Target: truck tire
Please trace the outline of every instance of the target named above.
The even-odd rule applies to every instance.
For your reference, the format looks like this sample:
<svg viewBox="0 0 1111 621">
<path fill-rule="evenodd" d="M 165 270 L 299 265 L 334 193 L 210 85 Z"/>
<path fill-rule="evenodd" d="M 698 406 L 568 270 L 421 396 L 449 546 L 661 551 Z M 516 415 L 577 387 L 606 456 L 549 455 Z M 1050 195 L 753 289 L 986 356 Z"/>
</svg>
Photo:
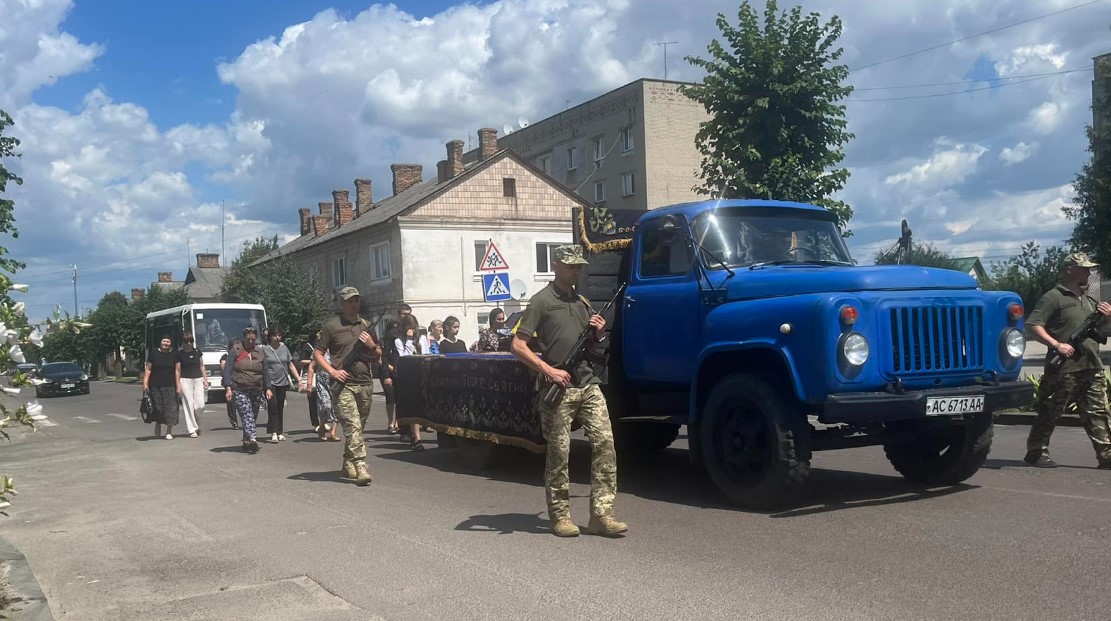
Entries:
<svg viewBox="0 0 1111 621">
<path fill-rule="evenodd" d="M 915 421 L 893 429 L 894 438 L 884 443 L 885 454 L 892 466 L 907 479 L 916 483 L 931 485 L 957 485 L 974 475 L 983 464 L 989 454 L 993 437 L 992 415 L 988 413 L 975 415 L 962 424 L 944 425 L 934 425 L 935 421 Z"/>
<path fill-rule="evenodd" d="M 612 426 L 616 450 L 621 454 L 632 455 L 651 453 L 661 451 L 669 447 L 678 436 L 681 425 L 677 424 L 649 422 L 637 422 L 623 423 L 619 421 L 613 421 Z"/>
<path fill-rule="evenodd" d="M 798 445 L 802 439 L 792 423 L 802 417 L 795 405 L 780 396 L 781 392 L 759 376 L 743 373 L 726 376 L 714 386 L 706 402 L 699 427 L 703 463 L 713 482 L 731 502 L 743 508 L 759 510 L 775 509 L 791 501 L 803 487 L 809 473 L 809 460 L 799 458 Z"/>
</svg>

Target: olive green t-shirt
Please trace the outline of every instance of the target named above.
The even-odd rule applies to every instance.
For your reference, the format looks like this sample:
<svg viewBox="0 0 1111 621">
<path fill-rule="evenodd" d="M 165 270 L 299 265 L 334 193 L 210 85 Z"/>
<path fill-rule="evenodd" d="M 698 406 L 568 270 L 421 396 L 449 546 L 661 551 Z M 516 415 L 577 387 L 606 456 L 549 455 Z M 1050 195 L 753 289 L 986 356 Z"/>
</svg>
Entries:
<svg viewBox="0 0 1111 621">
<path fill-rule="evenodd" d="M 341 316 L 336 316 L 328 320 L 322 328 L 317 348 L 330 354 L 332 366 L 339 371 L 343 361 L 359 341 L 359 335 L 369 328 L 369 322 L 360 316 L 355 322 L 349 322 Z M 359 357 L 351 368 L 347 369 L 351 376 L 347 383 L 351 385 L 362 385 L 371 384 L 373 380 L 373 368 L 378 362 L 378 357 L 363 348 L 364 355 Z"/>
<path fill-rule="evenodd" d="M 1066 342 L 1070 335 L 1082 325 L 1086 318 L 1094 312 L 1098 303 L 1095 299 L 1087 295 L 1078 297 L 1062 285 L 1058 285 L 1040 298 L 1026 321 L 1026 326 L 1040 325 L 1058 341 Z M 1102 369 L 1102 362 L 1099 355 L 1099 345 L 1095 340 L 1088 338 L 1084 343 L 1077 355 L 1067 361 L 1060 369 L 1061 374 L 1087 370 L 1095 370 Z"/>
<path fill-rule="evenodd" d="M 553 283 L 549 284 L 532 298 L 521 317 L 515 332 L 537 339 L 544 361 L 556 367 L 565 360 L 589 321 L 590 311 L 586 302 L 576 294 L 566 295 L 560 293 Z M 572 384 L 577 387 L 600 383 L 592 364 L 584 359 L 572 373 Z"/>
</svg>

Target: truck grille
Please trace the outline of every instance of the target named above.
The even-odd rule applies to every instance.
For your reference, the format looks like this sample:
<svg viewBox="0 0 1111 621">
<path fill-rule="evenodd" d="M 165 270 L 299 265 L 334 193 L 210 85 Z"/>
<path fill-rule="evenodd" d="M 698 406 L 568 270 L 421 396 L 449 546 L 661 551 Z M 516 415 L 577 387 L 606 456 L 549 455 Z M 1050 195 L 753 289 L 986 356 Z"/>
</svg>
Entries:
<svg viewBox="0 0 1111 621">
<path fill-rule="evenodd" d="M 982 365 L 982 332 L 983 308 L 970 306 L 932 306 L 928 307 L 902 307 L 890 309 L 890 328 L 891 334 L 893 371 L 899 373 L 977 369 Z"/>
</svg>

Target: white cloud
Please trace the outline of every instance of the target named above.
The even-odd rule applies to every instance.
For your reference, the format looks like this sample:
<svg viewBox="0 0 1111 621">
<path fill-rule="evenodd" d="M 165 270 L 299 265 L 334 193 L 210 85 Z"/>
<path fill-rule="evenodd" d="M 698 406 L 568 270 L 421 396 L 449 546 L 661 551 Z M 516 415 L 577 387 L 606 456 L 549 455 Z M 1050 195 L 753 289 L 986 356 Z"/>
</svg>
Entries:
<svg viewBox="0 0 1111 621">
<path fill-rule="evenodd" d="M 81 44 L 72 35 L 58 31 L 58 26 L 72 7 L 71 0 L 0 0 L 0 51 L 0 109 L 12 110 L 28 102 L 32 93 L 38 88 L 54 84 L 63 77 L 88 70 L 95 59 L 104 52 L 103 46 L 96 44 Z"/>
<path fill-rule="evenodd" d="M 1007 147 L 1001 150 L 999 158 L 1006 165 L 1011 165 L 1019 163 L 1029 158 L 1037 149 L 1038 143 L 1028 143 L 1020 141 L 1012 147 Z"/>
<path fill-rule="evenodd" d="M 996 70 L 1001 77 L 1023 74 L 1039 73 L 1044 71 L 1061 70 L 1067 65 L 1068 52 L 1059 52 L 1057 44 L 1047 43 L 1042 44 L 1022 46 L 1015 49 L 1004 59 L 995 63 Z"/>
<path fill-rule="evenodd" d="M 1045 102 L 1030 112 L 1028 120 L 1029 126 L 1035 131 L 1042 134 L 1048 134 L 1053 132 L 1061 125 L 1067 107 L 1057 102 Z"/>
<path fill-rule="evenodd" d="M 942 138 L 938 143 L 938 147 L 948 147 L 943 150 L 938 150 L 929 158 L 905 171 L 888 176 L 884 182 L 888 184 L 909 184 L 934 188 L 942 188 L 951 186 L 962 181 L 975 172 L 977 164 L 982 156 L 989 149 L 977 144 L 952 144 Z"/>
<path fill-rule="evenodd" d="M 944 224 L 945 228 L 954 235 L 959 235 L 971 229 L 979 220 L 976 218 L 969 219 L 955 222 L 948 222 Z"/>
</svg>

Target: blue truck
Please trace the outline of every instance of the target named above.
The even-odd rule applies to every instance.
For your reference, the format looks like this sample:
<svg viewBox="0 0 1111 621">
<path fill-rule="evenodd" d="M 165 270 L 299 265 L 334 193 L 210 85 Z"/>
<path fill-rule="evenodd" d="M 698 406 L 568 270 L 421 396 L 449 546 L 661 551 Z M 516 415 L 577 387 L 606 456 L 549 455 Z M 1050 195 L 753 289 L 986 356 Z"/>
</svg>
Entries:
<svg viewBox="0 0 1111 621">
<path fill-rule="evenodd" d="M 628 286 L 612 322 L 613 344 L 606 391 L 617 443 L 627 450 L 663 449 L 687 424 L 690 452 L 729 500 L 744 507 L 771 508 L 789 501 L 804 486 L 813 450 L 882 445 L 892 466 L 908 480 L 931 485 L 955 485 L 976 473 L 991 449 L 993 412 L 1028 405 L 1033 399 L 1033 385 L 1019 378 L 1025 345 L 1022 301 L 1015 293 L 980 290 L 973 277 L 956 271 L 908 266 L 858 266 L 851 258 L 831 212 L 813 205 L 778 201 L 724 200 L 689 203 L 642 212 L 623 244 L 591 242 L 591 234 L 615 233 L 611 214 L 576 214 L 576 240 L 588 247 L 615 248 L 594 253 L 579 288 L 594 300 L 603 300 L 624 280 Z"/>
<path fill-rule="evenodd" d="M 991 449 L 994 411 L 1025 406 L 1033 400 L 1033 385 L 1019 378 L 1025 345 L 1022 301 L 1015 293 L 980 290 L 973 277 L 957 271 L 909 266 L 859 266 L 852 260 L 832 213 L 814 205 L 778 201 L 723 200 L 688 203 L 636 213 L 590 209 L 573 214 L 574 239 L 586 248 L 591 265 L 585 268 L 578 289 L 598 307 L 626 281 L 627 287 L 608 322 L 612 344 L 605 391 L 619 452 L 642 452 L 666 449 L 686 424 L 690 454 L 731 502 L 745 508 L 770 509 L 789 503 L 806 483 L 812 451 L 882 445 L 892 466 L 908 480 L 927 485 L 954 485 L 974 475 Z M 499 435 L 470 432 L 492 421 L 464 390 L 453 407 L 440 407 L 462 417 L 443 427 L 441 445 L 474 447 L 476 438 L 498 440 Z M 454 374 L 482 372 L 478 362 L 468 362 Z M 504 378 L 514 369 L 503 367 L 496 376 Z M 430 360 L 425 374 L 436 372 Z M 530 426 L 523 417 L 515 427 Z M 505 359 L 486 364 L 513 364 Z"/>
</svg>

